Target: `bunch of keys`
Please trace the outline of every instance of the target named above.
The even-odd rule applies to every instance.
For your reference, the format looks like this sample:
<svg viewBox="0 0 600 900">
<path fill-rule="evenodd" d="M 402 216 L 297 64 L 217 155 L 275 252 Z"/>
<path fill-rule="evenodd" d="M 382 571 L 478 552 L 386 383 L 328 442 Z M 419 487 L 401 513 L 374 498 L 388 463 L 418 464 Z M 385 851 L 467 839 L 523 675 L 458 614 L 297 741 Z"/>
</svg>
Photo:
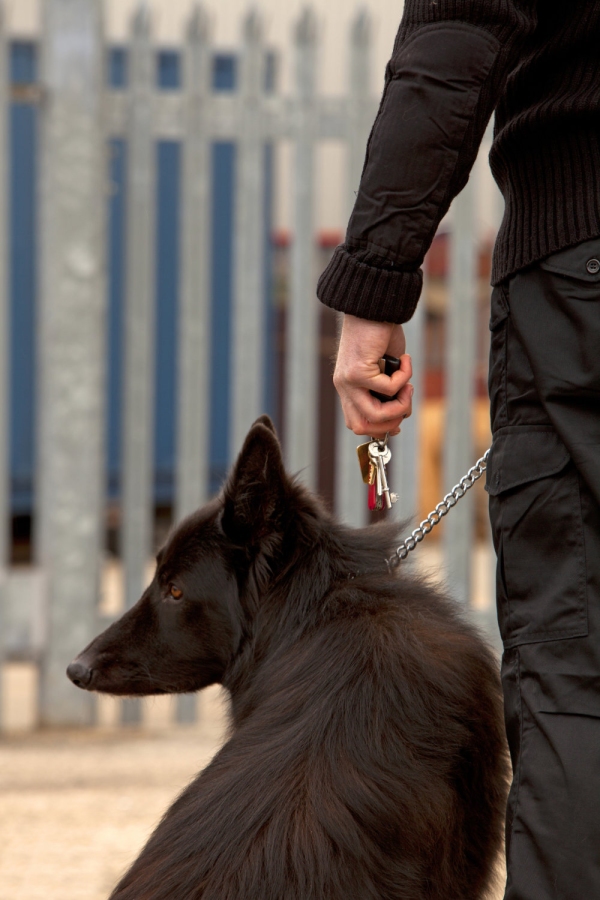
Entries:
<svg viewBox="0 0 600 900">
<path fill-rule="evenodd" d="M 368 497 L 368 505 L 370 510 L 381 510 L 385 507 L 389 509 L 398 500 L 398 496 L 390 491 L 387 480 L 386 467 L 391 458 L 391 451 L 387 444 L 387 436 L 381 441 L 374 439 L 358 447 L 357 452 L 363 480 L 368 486 L 369 490 Z"/>
<path fill-rule="evenodd" d="M 374 439 L 357 447 L 357 452 L 363 480 L 369 487 L 368 504 L 370 510 L 381 510 L 385 507 L 389 509 L 398 499 L 397 494 L 391 493 L 387 482 L 386 467 L 391 459 L 391 450 L 388 445 L 388 436 L 382 441 Z M 390 376 L 400 368 L 400 362 L 397 358 L 386 355 L 380 361 L 380 367 L 383 373 Z M 387 402 L 396 398 L 371 391 L 373 395 L 382 402 Z"/>
</svg>

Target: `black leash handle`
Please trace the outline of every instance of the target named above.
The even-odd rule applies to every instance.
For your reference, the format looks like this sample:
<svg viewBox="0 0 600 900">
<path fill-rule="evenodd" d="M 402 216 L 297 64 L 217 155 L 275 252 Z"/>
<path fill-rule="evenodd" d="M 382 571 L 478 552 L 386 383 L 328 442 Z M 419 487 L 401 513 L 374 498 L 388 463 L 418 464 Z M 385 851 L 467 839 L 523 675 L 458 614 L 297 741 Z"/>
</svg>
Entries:
<svg viewBox="0 0 600 900">
<path fill-rule="evenodd" d="M 383 374 L 390 376 L 400 369 L 400 360 L 397 358 L 387 354 L 385 354 L 380 361 L 380 368 Z M 370 394 L 381 402 L 384 403 L 397 399 L 398 394 L 391 396 L 370 390 Z M 383 367 L 381 364 L 383 361 Z"/>
</svg>

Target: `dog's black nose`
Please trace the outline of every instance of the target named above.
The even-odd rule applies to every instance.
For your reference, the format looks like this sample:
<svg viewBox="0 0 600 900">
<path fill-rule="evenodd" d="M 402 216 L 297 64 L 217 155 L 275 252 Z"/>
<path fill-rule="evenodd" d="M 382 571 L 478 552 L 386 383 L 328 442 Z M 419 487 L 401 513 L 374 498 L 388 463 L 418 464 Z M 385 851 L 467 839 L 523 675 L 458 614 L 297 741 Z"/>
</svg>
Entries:
<svg viewBox="0 0 600 900">
<path fill-rule="evenodd" d="M 70 664 L 67 669 L 67 674 L 71 681 L 77 686 L 81 688 L 86 688 L 90 683 L 93 671 L 81 663 L 75 661 Z"/>
</svg>

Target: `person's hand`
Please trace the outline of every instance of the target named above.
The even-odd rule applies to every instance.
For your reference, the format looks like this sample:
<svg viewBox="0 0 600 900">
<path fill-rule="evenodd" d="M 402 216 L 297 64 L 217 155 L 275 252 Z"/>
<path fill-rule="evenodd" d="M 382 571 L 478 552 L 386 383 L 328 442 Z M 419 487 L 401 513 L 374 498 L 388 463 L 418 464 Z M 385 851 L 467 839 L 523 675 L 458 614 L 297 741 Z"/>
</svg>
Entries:
<svg viewBox="0 0 600 900">
<path fill-rule="evenodd" d="M 383 438 L 387 432 L 391 435 L 398 434 L 402 420 L 411 414 L 414 388 L 408 382 L 412 375 L 411 358 L 405 354 L 405 338 L 402 326 L 357 318 L 348 314 L 344 316 L 333 380 L 341 402 L 346 424 L 355 434 Z M 401 368 L 390 377 L 380 373 L 379 360 L 386 353 L 401 359 Z M 391 396 L 398 394 L 397 400 L 383 403 L 370 395 L 370 389 Z"/>
</svg>

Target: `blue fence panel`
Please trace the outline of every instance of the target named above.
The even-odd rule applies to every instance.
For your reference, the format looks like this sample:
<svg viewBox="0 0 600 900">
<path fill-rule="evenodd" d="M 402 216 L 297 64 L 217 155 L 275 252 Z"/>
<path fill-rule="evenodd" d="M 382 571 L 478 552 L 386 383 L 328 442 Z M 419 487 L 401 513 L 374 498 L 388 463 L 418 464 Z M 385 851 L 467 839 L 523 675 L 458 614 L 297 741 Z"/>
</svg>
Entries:
<svg viewBox="0 0 600 900">
<path fill-rule="evenodd" d="M 128 79 L 128 53 L 126 48 L 120 47 L 113 47 L 108 49 L 107 64 L 107 82 L 110 87 L 114 89 L 123 89 L 127 87 Z"/>
<path fill-rule="evenodd" d="M 154 446 L 155 472 L 155 502 L 159 505 L 169 505 L 173 502 L 174 486 L 177 393 L 177 330 L 180 272 L 179 258 L 180 246 L 180 193 L 181 147 L 178 142 L 160 141 L 157 146 L 157 206 L 158 214 L 156 236 L 156 333 L 155 356 L 155 423 Z"/>
<path fill-rule="evenodd" d="M 229 464 L 229 409 L 231 390 L 231 317 L 233 282 L 233 261 L 234 193 L 236 158 L 236 148 L 233 142 L 214 142 L 212 150 L 212 254 L 211 262 L 212 334 L 210 425 L 209 451 L 210 455 L 210 494 L 218 491 L 225 477 Z M 213 60 L 212 86 L 215 92 L 230 92 L 237 88 L 237 58 L 230 54 L 216 54 Z"/>
<path fill-rule="evenodd" d="M 276 314 L 274 304 L 274 266 L 272 236 L 273 228 L 274 170 L 274 153 L 272 144 L 266 144 L 265 149 L 265 198 L 263 227 L 265 236 L 264 282 L 265 286 L 265 327 L 264 344 L 265 350 L 264 411 L 274 419 L 278 404 L 278 396 L 279 386 L 277 382 L 276 351 L 275 339 L 276 325 Z"/>
<path fill-rule="evenodd" d="M 157 146 L 157 212 L 156 235 L 156 309 L 155 376 L 154 459 L 155 475 L 155 504 L 170 505 L 174 498 L 175 448 L 177 397 L 177 328 L 179 297 L 180 248 L 180 201 L 181 145 L 174 141 L 158 141 Z M 173 51 L 158 51 L 157 56 L 157 85 L 160 90 L 172 90 L 180 88 L 180 53 Z"/>
<path fill-rule="evenodd" d="M 213 61 L 213 76 L 212 80 L 213 88 L 216 92 L 225 91 L 235 91 L 237 83 L 237 58 L 231 54 L 215 54 Z"/>
<path fill-rule="evenodd" d="M 212 152 L 212 250 L 211 273 L 212 313 L 212 333 L 210 427 L 210 492 L 215 493 L 221 486 L 229 466 L 229 411 L 231 388 L 231 317 L 233 282 L 233 249 L 234 191 L 236 156 L 236 146 L 231 142 L 215 142 Z"/>
<path fill-rule="evenodd" d="M 28 41 L 13 41 L 10 46 L 10 58 L 9 62 L 10 76 L 10 80 L 13 85 L 30 85 L 36 83 L 38 76 L 38 69 L 37 48 L 35 43 Z"/>
<path fill-rule="evenodd" d="M 157 86 L 162 90 L 175 90 L 181 88 L 181 56 L 179 52 L 170 50 L 165 50 L 157 52 Z"/>
<path fill-rule="evenodd" d="M 10 259 L 10 373 L 11 385 L 10 408 L 10 454 L 12 509 L 15 515 L 28 514 L 32 508 L 35 435 L 35 335 L 37 256 L 36 235 L 37 197 L 37 108 L 32 102 L 13 100 L 10 105 L 9 137 L 10 145 L 10 193 L 9 197 Z M 13 85 L 31 85 L 37 80 L 37 57 L 35 44 L 27 42 L 13 42 L 10 47 L 10 74 Z"/>
</svg>

